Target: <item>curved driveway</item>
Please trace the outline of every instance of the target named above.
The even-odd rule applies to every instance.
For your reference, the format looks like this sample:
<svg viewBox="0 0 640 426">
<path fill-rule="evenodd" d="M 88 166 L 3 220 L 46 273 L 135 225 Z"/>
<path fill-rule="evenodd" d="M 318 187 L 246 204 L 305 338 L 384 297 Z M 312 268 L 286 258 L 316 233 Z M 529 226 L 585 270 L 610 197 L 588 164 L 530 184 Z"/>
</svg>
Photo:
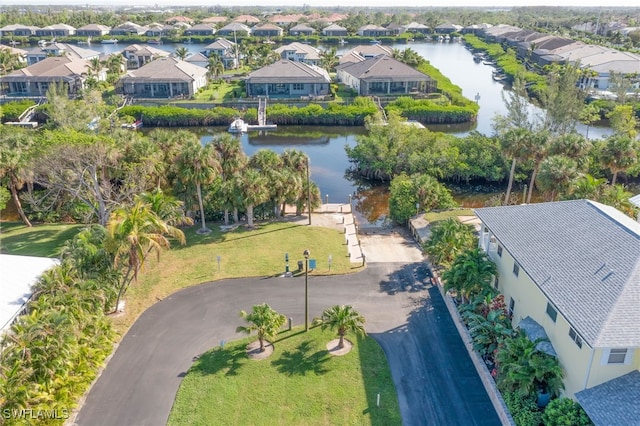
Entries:
<svg viewBox="0 0 640 426">
<path fill-rule="evenodd" d="M 367 332 L 380 343 L 387 355 L 398 394 L 404 425 L 500 425 L 499 420 L 479 379 L 437 289 L 429 285 L 428 271 L 425 264 L 373 263 L 360 273 L 345 276 L 309 277 L 310 317 L 319 316 L 323 309 L 334 304 L 351 304 L 365 316 Z M 125 336 L 103 373 L 91 390 L 76 420 L 77 425 L 146 425 L 157 426 L 166 424 L 179 384 L 196 356 L 225 341 L 238 339 L 235 329 L 239 322 L 239 310 L 250 310 L 254 304 L 266 302 L 298 324 L 304 323 L 304 277 L 292 278 L 238 279 L 203 284 L 182 290 L 156 304 L 143 313 Z"/>
</svg>

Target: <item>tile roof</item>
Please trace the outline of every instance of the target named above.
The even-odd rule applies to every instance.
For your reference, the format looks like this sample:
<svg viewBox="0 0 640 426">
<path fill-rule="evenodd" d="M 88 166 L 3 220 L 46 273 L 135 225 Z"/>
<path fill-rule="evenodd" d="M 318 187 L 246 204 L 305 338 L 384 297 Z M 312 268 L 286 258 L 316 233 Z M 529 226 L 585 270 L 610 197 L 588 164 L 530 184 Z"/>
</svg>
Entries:
<svg viewBox="0 0 640 426">
<path fill-rule="evenodd" d="M 355 52 L 359 54 L 364 57 L 370 57 L 377 56 L 383 54 L 389 56 L 393 56 L 393 49 L 389 47 L 378 44 L 372 44 L 370 45 L 360 45 L 353 48 L 348 51 L 347 54 L 350 53 Z"/>
<path fill-rule="evenodd" d="M 275 48 L 275 52 L 281 55 L 284 52 L 292 51 L 300 55 L 305 55 L 306 59 L 313 60 L 320 60 L 320 50 L 310 45 L 298 42 L 294 42 L 287 45 L 282 46 L 276 49 Z"/>
<path fill-rule="evenodd" d="M 640 404 L 637 403 L 640 399 L 640 372 L 636 370 L 606 382 L 594 387 L 576 393 L 575 397 L 596 426 L 625 425 L 638 425 L 640 417 Z"/>
<path fill-rule="evenodd" d="M 260 19 L 254 16 L 250 15 L 240 15 L 233 20 L 233 22 L 244 23 L 256 23 L 260 22 Z"/>
<path fill-rule="evenodd" d="M 2 81 L 21 81 L 27 78 L 32 78 L 36 80 L 46 81 L 50 81 L 58 79 L 73 79 L 87 73 L 88 64 L 85 60 L 66 57 L 67 56 L 61 56 L 57 57 L 49 57 L 30 66 L 15 71 L 6 76 L 1 78 Z"/>
<path fill-rule="evenodd" d="M 330 80 L 328 73 L 322 68 L 301 62 L 297 62 L 286 60 L 282 60 L 257 70 L 249 74 L 247 78 L 249 83 L 328 83 Z"/>
<path fill-rule="evenodd" d="M 355 63 L 348 63 L 339 66 L 340 70 L 349 74 L 356 78 L 366 81 L 376 80 L 393 81 L 406 81 L 407 79 L 425 81 L 431 80 L 430 77 L 397 60 L 385 55 L 379 55 L 379 56 Z"/>
<path fill-rule="evenodd" d="M 235 43 L 224 38 L 218 38 L 213 42 L 205 47 L 206 49 L 211 50 L 224 50 L 231 49 L 234 45 Z"/>
<path fill-rule="evenodd" d="M 209 17 L 202 20 L 201 22 L 204 23 L 220 23 L 225 22 L 229 19 L 227 17 L 223 16 L 212 16 L 214 17 Z"/>
<path fill-rule="evenodd" d="M 640 347 L 640 238 L 640 224 L 613 208 L 588 200 L 568 201 L 476 209 L 476 214 L 534 282 L 574 328 L 591 347 Z"/>
</svg>

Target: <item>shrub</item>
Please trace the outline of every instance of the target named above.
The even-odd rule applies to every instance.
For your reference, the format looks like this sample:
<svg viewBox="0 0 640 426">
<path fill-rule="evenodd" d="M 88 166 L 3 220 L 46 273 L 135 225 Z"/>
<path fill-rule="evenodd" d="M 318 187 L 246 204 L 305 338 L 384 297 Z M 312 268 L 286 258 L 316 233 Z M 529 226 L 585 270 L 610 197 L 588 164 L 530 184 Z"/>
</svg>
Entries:
<svg viewBox="0 0 640 426">
<path fill-rule="evenodd" d="M 559 398 L 551 401 L 546 408 L 542 417 L 543 422 L 545 426 L 563 426 L 567 425 L 574 426 L 587 426 L 593 424 L 581 406 L 576 402 L 568 398 Z"/>
<path fill-rule="evenodd" d="M 514 392 L 504 392 L 502 395 L 505 402 L 515 422 L 516 426 L 538 426 L 542 424 L 542 414 L 539 410 L 534 396 L 528 396 L 524 397 Z"/>
</svg>

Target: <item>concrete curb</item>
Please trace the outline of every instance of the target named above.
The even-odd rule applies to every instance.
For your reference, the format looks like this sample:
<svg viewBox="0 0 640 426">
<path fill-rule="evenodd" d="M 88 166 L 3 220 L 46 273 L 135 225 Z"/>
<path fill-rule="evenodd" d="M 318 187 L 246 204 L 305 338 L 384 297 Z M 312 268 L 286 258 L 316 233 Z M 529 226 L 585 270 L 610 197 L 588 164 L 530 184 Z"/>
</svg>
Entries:
<svg viewBox="0 0 640 426">
<path fill-rule="evenodd" d="M 466 348 L 495 409 L 503 425 L 508 426 L 515 426 L 515 423 L 498 389 L 494 380 L 484 362 L 477 352 L 474 349 L 473 341 L 461 317 L 451 296 L 445 292 L 440 278 L 429 263 L 431 270 L 451 317 Z"/>
</svg>

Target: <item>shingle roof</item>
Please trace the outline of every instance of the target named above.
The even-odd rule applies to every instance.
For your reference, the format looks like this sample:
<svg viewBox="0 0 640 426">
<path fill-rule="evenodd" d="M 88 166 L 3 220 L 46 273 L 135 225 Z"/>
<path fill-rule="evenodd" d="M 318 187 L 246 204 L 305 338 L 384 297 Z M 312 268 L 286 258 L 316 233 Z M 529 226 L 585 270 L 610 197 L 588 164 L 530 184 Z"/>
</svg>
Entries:
<svg viewBox="0 0 640 426">
<path fill-rule="evenodd" d="M 640 347 L 640 248 L 640 224 L 613 208 L 588 200 L 558 202 L 476 209 L 476 214 L 534 282 L 574 328 L 591 347 Z"/>
<path fill-rule="evenodd" d="M 173 81 L 184 81 L 191 82 L 205 75 L 207 71 L 205 68 L 183 61 L 170 57 L 164 57 L 153 60 L 142 67 L 136 70 L 129 71 L 126 76 L 121 78 L 122 82 L 132 81 L 138 81 L 142 79 L 150 80 Z"/>
<path fill-rule="evenodd" d="M 294 42 L 287 45 L 282 46 L 276 49 L 275 48 L 275 52 L 281 55 L 283 52 L 292 51 L 298 54 L 303 54 L 307 57 L 305 58 L 311 60 L 316 60 L 320 59 L 320 50 L 310 45 L 298 42 Z"/>
<path fill-rule="evenodd" d="M 640 399 L 640 372 L 636 370 L 627 374 L 611 380 L 594 387 L 576 393 L 575 396 L 592 421 L 597 426 L 624 425 L 638 425 L 640 417 L 640 404 L 637 403 Z"/>
<path fill-rule="evenodd" d="M 286 60 L 282 60 L 257 70 L 249 74 L 247 78 L 249 83 L 327 83 L 331 81 L 328 74 L 324 69 L 301 62 L 297 62 Z"/>
<path fill-rule="evenodd" d="M 51 81 L 61 79 L 67 80 L 81 77 L 82 74 L 86 74 L 88 65 L 86 61 L 81 59 L 75 59 L 64 56 L 58 57 L 49 57 L 30 66 L 13 72 L 6 76 L 0 78 L 3 81 L 23 81 L 27 78 L 36 81 Z"/>
<path fill-rule="evenodd" d="M 368 81 L 374 80 L 395 81 L 404 81 L 408 79 L 424 81 L 429 81 L 431 78 L 409 66 L 386 55 L 382 55 L 368 59 L 364 61 L 355 63 L 348 63 L 338 66 L 341 70 L 361 80 Z"/>
</svg>

